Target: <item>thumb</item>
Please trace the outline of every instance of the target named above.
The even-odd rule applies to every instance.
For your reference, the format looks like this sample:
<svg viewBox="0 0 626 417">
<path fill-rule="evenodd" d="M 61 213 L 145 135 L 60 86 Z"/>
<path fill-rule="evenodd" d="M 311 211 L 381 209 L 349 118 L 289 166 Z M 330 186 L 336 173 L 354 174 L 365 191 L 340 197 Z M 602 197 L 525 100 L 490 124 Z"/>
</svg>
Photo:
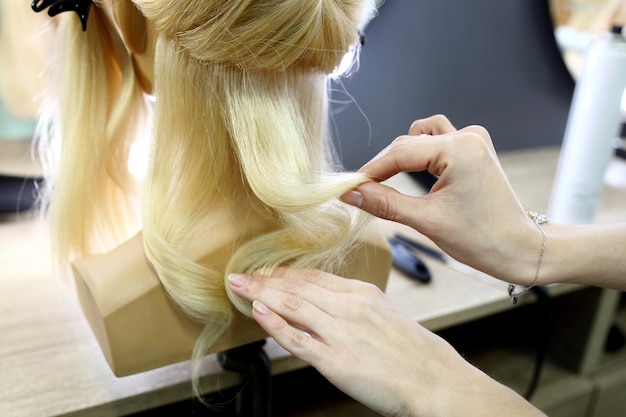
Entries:
<svg viewBox="0 0 626 417">
<path fill-rule="evenodd" d="M 404 224 L 414 228 L 420 223 L 420 218 L 424 216 L 425 209 L 423 211 L 424 202 L 422 198 L 405 195 L 390 187 L 376 182 L 368 182 L 360 185 L 351 191 L 341 196 L 341 200 L 345 203 L 359 208 L 379 218 Z"/>
</svg>

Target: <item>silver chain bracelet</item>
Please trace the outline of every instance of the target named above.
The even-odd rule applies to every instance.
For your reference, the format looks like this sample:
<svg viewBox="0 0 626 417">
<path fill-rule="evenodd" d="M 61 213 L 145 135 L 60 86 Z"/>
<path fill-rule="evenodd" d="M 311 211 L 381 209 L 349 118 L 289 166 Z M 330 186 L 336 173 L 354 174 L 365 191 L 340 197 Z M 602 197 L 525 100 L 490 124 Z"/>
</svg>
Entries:
<svg viewBox="0 0 626 417">
<path fill-rule="evenodd" d="M 523 295 L 537 285 L 545 251 L 547 242 L 547 236 L 541 225 L 550 221 L 550 220 L 546 215 L 527 210 L 527 215 L 532 219 L 541 233 L 543 238 L 543 241 L 540 252 L 535 277 L 531 285 L 526 287 L 521 292 L 515 292 L 516 287 L 513 283 L 508 285 L 508 292 L 512 304 L 517 304 L 519 296 Z"/>
</svg>

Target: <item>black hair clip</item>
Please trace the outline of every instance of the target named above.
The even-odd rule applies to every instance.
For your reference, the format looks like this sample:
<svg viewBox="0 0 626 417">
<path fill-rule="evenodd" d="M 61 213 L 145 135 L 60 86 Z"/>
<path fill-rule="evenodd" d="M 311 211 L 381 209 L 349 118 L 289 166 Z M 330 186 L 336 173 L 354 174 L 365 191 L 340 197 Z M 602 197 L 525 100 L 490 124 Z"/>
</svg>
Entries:
<svg viewBox="0 0 626 417">
<path fill-rule="evenodd" d="M 52 17 L 60 13 L 68 11 L 72 11 L 76 12 L 80 19 L 83 31 L 85 31 L 89 12 L 92 0 L 33 0 L 31 7 L 36 12 L 40 12 L 49 7 L 48 11 L 48 15 Z"/>
</svg>

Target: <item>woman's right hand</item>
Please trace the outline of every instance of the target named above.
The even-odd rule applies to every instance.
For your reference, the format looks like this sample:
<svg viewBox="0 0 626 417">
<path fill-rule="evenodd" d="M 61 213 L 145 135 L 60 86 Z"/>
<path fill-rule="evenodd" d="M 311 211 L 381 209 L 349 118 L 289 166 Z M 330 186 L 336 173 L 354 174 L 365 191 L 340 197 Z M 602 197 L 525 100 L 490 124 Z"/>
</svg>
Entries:
<svg viewBox="0 0 626 417">
<path fill-rule="evenodd" d="M 440 248 L 459 261 L 493 275 L 517 284 L 530 285 L 534 277 L 538 253 L 543 240 L 533 221 L 529 219 L 513 191 L 499 162 L 488 131 L 479 126 L 470 126 L 457 131 L 445 116 L 439 115 L 413 122 L 408 135 L 399 137 L 359 170 L 374 181 L 363 184 L 343 196 L 342 200 L 376 216 L 408 225 L 432 239 Z M 401 172 L 417 172 L 427 170 L 439 178 L 427 195 L 416 197 L 406 195 L 379 183 Z"/>
</svg>

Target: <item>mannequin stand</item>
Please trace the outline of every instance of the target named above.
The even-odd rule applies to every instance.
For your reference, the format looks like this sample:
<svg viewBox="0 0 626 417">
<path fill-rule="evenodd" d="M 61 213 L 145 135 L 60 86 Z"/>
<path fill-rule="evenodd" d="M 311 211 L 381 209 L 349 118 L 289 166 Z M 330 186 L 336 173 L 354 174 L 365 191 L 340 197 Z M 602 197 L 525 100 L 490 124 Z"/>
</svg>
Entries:
<svg viewBox="0 0 626 417">
<path fill-rule="evenodd" d="M 225 370 L 236 372 L 241 375 L 242 383 L 242 389 L 235 401 L 235 417 L 270 417 L 272 413 L 271 407 L 272 389 L 271 367 L 269 359 L 263 348 L 266 340 L 261 340 L 247 345 L 227 350 L 218 354 L 218 361 Z"/>
</svg>

